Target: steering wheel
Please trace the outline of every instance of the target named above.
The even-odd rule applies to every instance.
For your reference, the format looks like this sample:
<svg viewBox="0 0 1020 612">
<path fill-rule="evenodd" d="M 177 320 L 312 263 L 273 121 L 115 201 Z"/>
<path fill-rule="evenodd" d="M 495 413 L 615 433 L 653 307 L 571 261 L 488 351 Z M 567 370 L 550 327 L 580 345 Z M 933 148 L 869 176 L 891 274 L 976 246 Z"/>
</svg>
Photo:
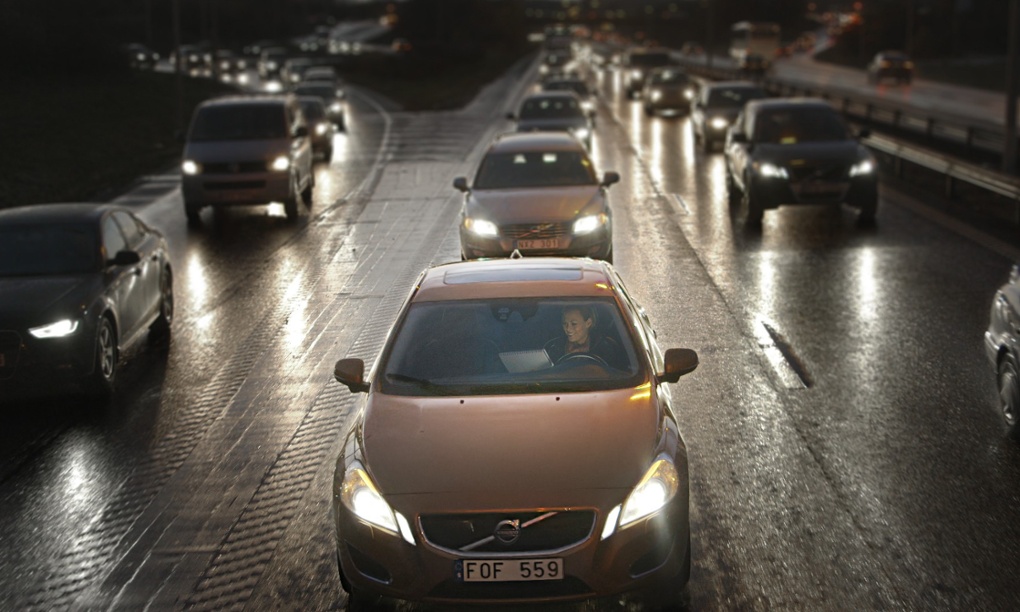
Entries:
<svg viewBox="0 0 1020 612">
<path fill-rule="evenodd" d="M 555 364 L 558 365 L 572 360 L 581 361 L 592 361 L 604 367 L 609 367 L 607 363 L 599 356 L 585 353 L 566 353 L 556 360 Z"/>
</svg>

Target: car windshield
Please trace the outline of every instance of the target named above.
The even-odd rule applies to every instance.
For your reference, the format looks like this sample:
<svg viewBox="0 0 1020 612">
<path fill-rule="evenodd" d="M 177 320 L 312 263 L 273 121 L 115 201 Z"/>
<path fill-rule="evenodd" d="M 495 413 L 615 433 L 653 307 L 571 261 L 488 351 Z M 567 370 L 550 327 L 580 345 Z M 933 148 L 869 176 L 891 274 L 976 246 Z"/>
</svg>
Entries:
<svg viewBox="0 0 1020 612">
<path fill-rule="evenodd" d="M 637 67 L 644 67 L 663 66 L 671 63 L 671 57 L 666 53 L 648 53 L 632 54 L 629 58 L 629 65 Z"/>
<path fill-rule="evenodd" d="M 755 120 L 754 141 L 759 143 L 789 145 L 806 142 L 842 141 L 849 138 L 846 126 L 839 115 L 833 110 L 822 108 L 781 108 L 765 110 L 757 114 Z"/>
<path fill-rule="evenodd" d="M 579 151 L 533 151 L 509 153 L 490 153 L 483 159 L 475 178 L 474 189 L 496 189 L 593 185 L 597 183 L 597 178 L 589 158 Z"/>
<path fill-rule="evenodd" d="M 97 270 L 99 254 L 98 241 L 94 231 L 90 226 L 62 224 L 41 224 L 37 225 L 22 225 L 0 228 L 0 276 L 21 276 L 78 274 Z"/>
<path fill-rule="evenodd" d="M 252 104 L 212 106 L 199 109 L 193 122 L 189 135 L 189 140 L 197 142 L 204 141 L 277 139 L 287 137 L 288 131 L 283 110 L 280 105 Z"/>
<path fill-rule="evenodd" d="M 294 92 L 299 95 L 309 95 L 318 97 L 324 100 L 324 101 L 331 100 L 336 97 L 336 88 L 328 84 L 303 84 L 295 87 Z"/>
<path fill-rule="evenodd" d="M 317 99 L 315 100 L 304 100 L 300 101 L 302 111 L 306 119 L 310 122 L 315 122 L 324 119 L 325 115 L 325 109 L 322 102 Z"/>
<path fill-rule="evenodd" d="M 513 394 L 575 392 L 623 388 L 639 384 L 645 375 L 619 307 L 612 298 L 596 299 L 531 298 L 419 303 L 412 305 L 396 333 L 380 369 L 379 382 L 384 393 L 399 395 Z"/>
<path fill-rule="evenodd" d="M 583 97 L 588 96 L 590 92 L 586 84 L 582 81 L 550 81 L 543 86 L 545 90 L 556 91 L 572 91 Z"/>
<path fill-rule="evenodd" d="M 683 72 L 670 70 L 668 71 L 658 72 L 652 75 L 650 82 L 656 85 L 686 85 L 689 81 L 688 75 Z"/>
<path fill-rule="evenodd" d="M 707 106 L 723 108 L 741 108 L 748 100 L 761 99 L 767 96 L 761 89 L 746 87 L 748 88 L 713 88 L 708 95 Z"/>
<path fill-rule="evenodd" d="M 538 119 L 583 117 L 583 113 L 574 97 L 563 96 L 554 98 L 548 97 L 528 99 L 523 103 L 520 113 L 520 119 Z"/>
</svg>

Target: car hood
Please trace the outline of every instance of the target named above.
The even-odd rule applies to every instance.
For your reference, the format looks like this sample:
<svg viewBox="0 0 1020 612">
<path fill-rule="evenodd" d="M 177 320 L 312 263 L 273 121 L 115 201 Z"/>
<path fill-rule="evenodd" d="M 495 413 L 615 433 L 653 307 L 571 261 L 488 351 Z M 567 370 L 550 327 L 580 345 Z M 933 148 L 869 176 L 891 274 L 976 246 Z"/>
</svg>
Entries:
<svg viewBox="0 0 1020 612">
<path fill-rule="evenodd" d="M 479 216 L 500 225 L 539 222 L 564 222 L 571 221 L 584 214 L 594 214 L 604 211 L 605 203 L 602 190 L 596 184 L 570 187 L 551 187 L 523 189 L 487 190 L 473 190 L 468 198 L 467 211 L 469 216 Z"/>
<path fill-rule="evenodd" d="M 206 141 L 194 142 L 189 142 L 185 148 L 184 157 L 201 163 L 213 163 L 256 160 L 268 160 L 280 155 L 288 155 L 290 146 L 290 141 L 283 139 L 265 140 Z"/>
<path fill-rule="evenodd" d="M 588 118 L 583 117 L 578 117 L 574 118 L 563 118 L 519 119 L 517 126 L 517 132 L 544 131 L 567 131 L 590 127 Z"/>
<path fill-rule="evenodd" d="M 512 505 L 534 493 L 586 489 L 628 489 L 636 485 L 654 459 L 659 421 L 656 405 L 645 394 L 629 389 L 587 393 L 485 397 L 480 396 L 428 398 L 377 396 L 365 410 L 363 436 L 366 462 L 375 481 L 386 495 L 435 494 L 461 494 L 482 495 L 487 505 Z"/>
<path fill-rule="evenodd" d="M 844 141 L 810 142 L 785 145 L 771 144 L 757 144 L 753 155 L 756 160 L 769 161 L 776 163 L 791 164 L 800 160 L 808 161 L 809 165 L 816 166 L 831 163 L 853 163 L 866 157 L 863 146 L 853 139 Z"/>
<path fill-rule="evenodd" d="M 70 316 L 78 313 L 86 304 L 85 298 L 94 280 L 93 275 L 73 276 L 41 276 L 0 278 L 0 317 L 0 328 L 32 326 L 45 323 L 50 316 Z"/>
</svg>

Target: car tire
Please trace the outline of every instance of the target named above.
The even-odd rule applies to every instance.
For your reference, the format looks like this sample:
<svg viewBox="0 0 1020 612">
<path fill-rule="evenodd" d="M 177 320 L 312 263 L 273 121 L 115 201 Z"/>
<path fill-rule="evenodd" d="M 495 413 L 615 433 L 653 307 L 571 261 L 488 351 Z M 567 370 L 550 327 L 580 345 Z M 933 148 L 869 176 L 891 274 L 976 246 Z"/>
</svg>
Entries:
<svg viewBox="0 0 1020 612">
<path fill-rule="evenodd" d="M 311 209 L 313 204 L 314 178 L 310 178 L 308 184 L 301 194 L 301 198 L 304 204 L 307 209 Z"/>
<path fill-rule="evenodd" d="M 762 221 L 764 212 L 756 197 L 754 197 L 752 186 L 749 179 L 745 179 L 745 186 L 741 201 L 741 210 L 742 216 L 746 224 L 751 225 L 760 225 Z"/>
<path fill-rule="evenodd" d="M 156 319 L 150 326 L 150 339 L 157 340 L 162 340 L 169 337 L 173 318 L 174 307 L 173 284 L 173 280 L 172 273 L 168 265 L 163 271 L 160 278 L 160 296 L 159 313 Z"/>
<path fill-rule="evenodd" d="M 858 207 L 858 216 L 857 218 L 858 224 L 866 226 L 874 224 L 878 205 L 877 196 L 876 198 L 869 200 Z"/>
<path fill-rule="evenodd" d="M 1015 439 L 1020 439 L 1020 370 L 1014 357 L 1007 353 L 1000 361 L 998 368 L 997 379 L 999 394 L 999 411 L 1005 425 L 1008 436 Z"/>
<path fill-rule="evenodd" d="M 197 204 L 186 201 L 184 204 L 186 217 L 189 225 L 193 226 L 197 226 L 201 224 L 201 206 Z"/>
<path fill-rule="evenodd" d="M 726 175 L 726 185 L 729 204 L 732 206 L 736 206 L 740 203 L 742 196 L 731 173 L 727 170 Z"/>
<path fill-rule="evenodd" d="M 113 393 L 118 367 L 118 361 L 119 357 L 117 345 L 116 332 L 113 324 L 109 317 L 103 315 L 99 321 L 96 334 L 95 353 L 95 361 L 92 373 L 88 382 L 91 394 L 102 399 L 109 398 Z"/>
</svg>

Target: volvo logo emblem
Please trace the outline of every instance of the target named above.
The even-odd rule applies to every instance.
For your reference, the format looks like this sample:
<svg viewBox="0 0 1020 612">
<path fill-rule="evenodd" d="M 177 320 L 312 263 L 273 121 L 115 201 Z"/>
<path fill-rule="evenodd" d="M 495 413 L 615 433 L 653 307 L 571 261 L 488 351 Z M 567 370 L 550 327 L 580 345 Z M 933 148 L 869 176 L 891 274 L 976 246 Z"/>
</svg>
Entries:
<svg viewBox="0 0 1020 612">
<path fill-rule="evenodd" d="M 498 523 L 493 532 L 493 536 L 501 543 L 505 545 L 509 545 L 514 543 L 519 539 L 521 531 L 520 526 L 520 521 L 516 520 L 506 519 Z"/>
</svg>

